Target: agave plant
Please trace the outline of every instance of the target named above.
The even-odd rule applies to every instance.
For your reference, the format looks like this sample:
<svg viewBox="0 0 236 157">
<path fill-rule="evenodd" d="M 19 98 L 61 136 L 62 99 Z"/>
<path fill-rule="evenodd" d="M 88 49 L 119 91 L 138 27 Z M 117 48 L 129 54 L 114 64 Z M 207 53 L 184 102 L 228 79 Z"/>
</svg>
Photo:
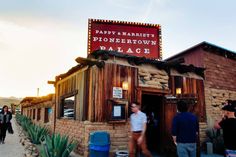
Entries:
<svg viewBox="0 0 236 157">
<path fill-rule="evenodd" d="M 28 132 L 29 127 L 33 124 L 32 123 L 31 121 L 23 121 L 22 120 L 21 125 L 24 131 Z"/>
<path fill-rule="evenodd" d="M 27 133 L 32 142 L 32 143 L 36 144 L 40 144 L 40 140 L 43 136 L 47 135 L 49 131 L 48 130 L 47 128 L 43 127 L 33 124 L 29 126 L 28 127 Z"/>
<path fill-rule="evenodd" d="M 20 123 L 20 120 L 22 116 L 22 115 L 17 113 L 16 115 L 16 119 L 17 123 L 21 124 Z"/>
<path fill-rule="evenodd" d="M 53 134 L 51 138 L 49 135 L 45 136 L 45 138 L 42 142 L 42 146 L 40 152 L 40 156 L 43 157 L 68 157 L 72 150 L 76 147 L 77 143 L 78 142 L 71 141 L 73 142 L 69 142 L 68 137 L 69 136 L 62 136 L 59 134 Z"/>
<path fill-rule="evenodd" d="M 19 114 L 17 114 L 16 117 L 16 121 L 17 121 L 19 125 L 21 125 L 24 131 L 27 131 L 29 126 L 32 124 L 32 120 L 31 122 L 30 118 L 27 117 Z"/>
<path fill-rule="evenodd" d="M 27 117 L 19 114 L 16 114 L 16 121 L 21 125 L 22 122 L 27 121 L 31 121 L 30 118 Z"/>
</svg>

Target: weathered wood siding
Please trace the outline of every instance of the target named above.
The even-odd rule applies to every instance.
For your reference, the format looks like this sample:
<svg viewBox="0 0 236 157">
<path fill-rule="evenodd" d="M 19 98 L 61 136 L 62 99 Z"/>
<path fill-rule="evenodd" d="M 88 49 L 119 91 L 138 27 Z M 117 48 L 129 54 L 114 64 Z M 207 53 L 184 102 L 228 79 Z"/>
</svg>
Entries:
<svg viewBox="0 0 236 157">
<path fill-rule="evenodd" d="M 129 102 L 131 102 L 135 100 L 135 88 L 137 85 L 137 68 L 116 64 L 108 63 L 107 62 L 103 68 L 99 68 L 95 66 L 91 67 L 88 71 L 88 85 L 88 90 L 86 94 L 87 96 L 88 94 L 88 104 L 87 108 L 88 112 L 88 120 L 91 121 L 102 122 L 107 120 L 111 111 L 108 111 L 108 105 L 107 101 L 108 99 L 112 99 L 113 95 L 112 96 L 113 87 L 122 87 L 122 83 L 123 81 L 127 81 L 129 85 L 127 93 L 128 98 L 127 98 Z"/>
<path fill-rule="evenodd" d="M 86 69 L 88 68 L 84 68 L 80 70 L 79 70 L 75 73 L 57 82 L 56 87 L 56 108 L 57 114 L 56 112 L 57 118 L 60 118 L 61 104 L 61 99 L 64 98 L 74 95 L 75 95 L 75 119 L 80 120 L 82 119 L 83 115 L 83 109 L 85 98 L 84 94 L 85 90 L 84 85 L 86 80 L 85 79 Z"/>
<path fill-rule="evenodd" d="M 187 95 L 193 95 L 197 96 L 197 102 L 194 106 L 192 110 L 198 117 L 201 122 L 207 121 L 206 120 L 205 104 L 204 93 L 204 81 L 199 79 L 184 77 L 180 77 L 181 81 L 183 82 L 182 87 L 182 94 Z M 172 94 L 176 94 L 175 91 L 175 76 L 171 76 L 170 83 L 171 90 Z"/>
</svg>

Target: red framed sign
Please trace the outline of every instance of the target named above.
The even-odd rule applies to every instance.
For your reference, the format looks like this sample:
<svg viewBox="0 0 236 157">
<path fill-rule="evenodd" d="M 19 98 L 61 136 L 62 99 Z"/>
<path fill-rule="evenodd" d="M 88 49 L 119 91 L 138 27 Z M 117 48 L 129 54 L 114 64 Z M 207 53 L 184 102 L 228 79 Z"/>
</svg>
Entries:
<svg viewBox="0 0 236 157">
<path fill-rule="evenodd" d="M 156 24 L 151 24 L 131 22 L 114 21 L 110 20 L 105 20 L 89 19 L 88 30 L 88 54 L 89 54 L 96 50 L 106 50 L 115 51 L 119 52 L 140 57 L 144 57 L 154 59 L 162 59 L 161 38 L 161 26 Z"/>
</svg>

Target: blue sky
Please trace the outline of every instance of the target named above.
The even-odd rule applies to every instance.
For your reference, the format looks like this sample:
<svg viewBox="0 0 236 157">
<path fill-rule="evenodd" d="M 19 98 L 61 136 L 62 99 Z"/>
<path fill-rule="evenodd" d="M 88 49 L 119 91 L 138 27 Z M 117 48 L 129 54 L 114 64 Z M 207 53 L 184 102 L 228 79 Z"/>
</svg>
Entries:
<svg viewBox="0 0 236 157">
<path fill-rule="evenodd" d="M 115 20 L 150 23 L 159 24 L 162 26 L 162 34 L 163 56 L 165 58 L 175 54 L 201 42 L 206 41 L 234 51 L 236 50 L 236 45 L 234 39 L 236 35 L 236 24 L 235 19 L 236 1 L 232 0 L 223 1 L 217 0 L 200 0 L 196 1 L 182 0 L 175 1 L 171 0 L 6 0 L 0 0 L 0 71 L 1 75 L 0 80 L 0 96 L 15 96 L 20 97 L 36 95 L 36 89 L 40 87 L 40 95 L 44 95 L 53 92 L 53 87 L 47 84 L 47 80 L 53 80 L 56 75 L 66 72 L 71 67 L 76 65 L 75 58 L 79 56 L 86 57 L 87 45 L 87 32 L 88 18 L 93 18 Z"/>
</svg>

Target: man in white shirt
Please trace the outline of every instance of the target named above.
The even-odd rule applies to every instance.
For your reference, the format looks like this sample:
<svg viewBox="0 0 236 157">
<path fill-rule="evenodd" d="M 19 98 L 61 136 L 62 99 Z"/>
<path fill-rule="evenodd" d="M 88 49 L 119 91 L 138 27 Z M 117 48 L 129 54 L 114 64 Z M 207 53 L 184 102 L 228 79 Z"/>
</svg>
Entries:
<svg viewBox="0 0 236 157">
<path fill-rule="evenodd" d="M 129 143 L 129 156 L 131 157 L 135 157 L 135 151 L 137 144 L 141 149 L 143 154 L 147 157 L 153 157 L 147 148 L 145 136 L 146 127 L 147 119 L 146 114 L 140 111 L 140 105 L 137 103 L 132 103 L 131 105 L 131 109 L 133 113 L 130 117 L 131 133 L 131 137 Z"/>
</svg>

